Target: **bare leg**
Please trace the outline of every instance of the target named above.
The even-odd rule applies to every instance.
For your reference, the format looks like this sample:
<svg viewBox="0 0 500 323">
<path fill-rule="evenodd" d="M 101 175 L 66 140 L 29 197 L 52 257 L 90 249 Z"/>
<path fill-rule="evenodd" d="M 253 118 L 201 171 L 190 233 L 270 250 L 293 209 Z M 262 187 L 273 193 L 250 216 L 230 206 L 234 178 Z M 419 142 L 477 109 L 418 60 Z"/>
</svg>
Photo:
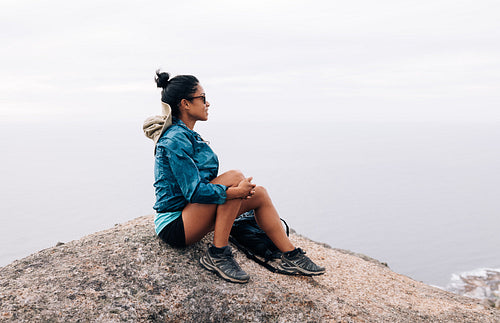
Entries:
<svg viewBox="0 0 500 323">
<path fill-rule="evenodd" d="M 278 265 L 278 269 L 283 273 L 309 275 L 320 275 L 325 273 L 325 268 L 318 266 L 301 251 L 296 249 L 288 238 L 282 225 L 278 214 L 266 190 L 262 187 L 256 187 L 255 192 L 251 199 L 243 200 L 241 205 L 240 212 L 245 212 L 254 208 L 257 222 L 260 226 L 274 243 L 283 253 L 281 261 Z"/>
<path fill-rule="evenodd" d="M 202 204 L 192 203 L 187 205 L 182 212 L 186 241 L 186 245 L 192 244 L 202 239 L 209 231 L 214 231 L 214 246 L 221 247 L 228 245 L 228 239 L 233 222 L 237 216 L 243 200 L 239 199 L 225 201 L 227 202 L 221 205 L 211 204 Z M 230 186 L 237 186 L 239 182 L 245 178 L 241 172 L 237 171 L 228 171 L 214 179 L 212 183 Z"/>
<path fill-rule="evenodd" d="M 241 207 L 238 214 L 254 209 L 255 211 L 255 217 L 258 224 L 262 229 L 282 252 L 293 251 L 295 248 L 287 236 L 280 219 L 279 215 L 276 210 L 267 191 L 264 187 L 257 186 L 256 191 L 252 198 L 247 200 L 242 200 Z"/>
<path fill-rule="evenodd" d="M 209 232 L 214 231 L 215 220 L 217 205 L 213 204 L 189 204 L 182 210 L 182 217 L 184 226 L 186 245 L 190 245 L 200 240 Z"/>
<path fill-rule="evenodd" d="M 238 212 L 241 206 L 242 201 L 243 200 L 239 199 L 228 200 L 225 204 L 217 206 L 217 214 L 215 219 L 214 238 L 213 244 L 219 248 L 228 245 L 228 240 L 230 233 L 231 229 L 235 219 L 239 214 Z"/>
<path fill-rule="evenodd" d="M 208 232 L 214 231 L 214 246 L 221 247 L 228 244 L 228 239 L 233 223 L 238 214 L 254 209 L 257 222 L 279 249 L 283 252 L 291 251 L 295 248 L 288 238 L 282 225 L 278 214 L 273 204 L 269 195 L 264 187 L 257 186 L 256 191 L 252 198 L 247 200 L 238 199 L 230 200 L 223 205 L 207 204 L 188 204 L 184 209 L 182 213 L 186 240 L 186 244 L 189 245 L 201 240 Z M 229 171 L 212 180 L 212 183 L 221 184 L 228 186 L 237 186 L 240 181 L 245 178 L 241 172 L 237 171 Z"/>
</svg>

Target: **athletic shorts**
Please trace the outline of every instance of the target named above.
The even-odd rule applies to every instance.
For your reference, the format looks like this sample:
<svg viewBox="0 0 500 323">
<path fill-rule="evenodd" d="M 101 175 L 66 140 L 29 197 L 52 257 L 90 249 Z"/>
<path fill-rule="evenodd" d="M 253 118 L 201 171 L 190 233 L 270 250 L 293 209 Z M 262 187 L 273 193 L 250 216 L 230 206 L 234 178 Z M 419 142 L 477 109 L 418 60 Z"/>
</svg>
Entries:
<svg viewBox="0 0 500 323">
<path fill-rule="evenodd" d="M 163 241 L 176 248 L 182 248 L 186 246 L 185 237 L 184 225 L 183 223 L 182 216 L 179 216 L 178 218 L 171 222 L 166 226 L 162 230 L 158 235 Z"/>
</svg>

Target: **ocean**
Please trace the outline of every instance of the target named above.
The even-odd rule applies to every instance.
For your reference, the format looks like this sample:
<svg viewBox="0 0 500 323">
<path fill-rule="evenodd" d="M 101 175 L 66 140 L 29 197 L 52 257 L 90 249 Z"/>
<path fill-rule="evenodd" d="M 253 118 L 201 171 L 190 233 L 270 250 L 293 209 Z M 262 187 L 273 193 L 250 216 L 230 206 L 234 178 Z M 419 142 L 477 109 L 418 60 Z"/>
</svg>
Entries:
<svg viewBox="0 0 500 323">
<path fill-rule="evenodd" d="M 493 123 L 304 123 L 282 123 L 209 122 L 196 124 L 196 129 L 219 156 L 222 171 L 237 169 L 254 178 L 254 182 L 267 188 L 280 214 L 294 230 L 316 241 L 367 255 L 387 263 L 392 270 L 432 285 L 446 287 L 460 273 L 500 267 L 498 254 L 500 218 L 500 127 Z M 153 213 L 153 143 L 143 135 L 141 120 L 136 123 L 126 122 L 0 122 L 0 195 L 0 267 L 61 241 L 67 242 L 140 216 Z"/>
</svg>

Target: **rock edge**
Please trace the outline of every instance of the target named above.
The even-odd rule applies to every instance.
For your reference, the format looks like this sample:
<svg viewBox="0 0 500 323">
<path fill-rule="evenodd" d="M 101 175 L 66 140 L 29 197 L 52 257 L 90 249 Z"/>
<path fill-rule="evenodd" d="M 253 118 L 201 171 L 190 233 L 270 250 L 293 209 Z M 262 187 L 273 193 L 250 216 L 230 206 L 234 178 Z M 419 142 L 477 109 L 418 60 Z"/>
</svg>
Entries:
<svg viewBox="0 0 500 323">
<path fill-rule="evenodd" d="M 0 268 L 0 321 L 32 322 L 37 321 L 69 322 L 78 321 L 104 321 L 108 322 L 129 321 L 212 322 L 226 321 L 235 322 L 422 322 L 500 322 L 500 311 L 482 306 L 477 300 L 460 296 L 429 286 L 393 272 L 387 267 L 372 259 L 365 260 L 344 250 L 337 250 L 292 232 L 291 240 L 306 251 L 311 258 L 328 269 L 325 275 L 314 277 L 289 276 L 273 274 L 236 251 L 237 260 L 251 276 L 250 283 L 242 285 L 225 282 L 201 267 L 198 261 L 211 237 L 207 237 L 201 242 L 181 250 L 171 248 L 159 240 L 153 232 L 153 216 L 144 216 L 106 230 L 89 235 L 77 240 L 46 249 Z"/>
</svg>

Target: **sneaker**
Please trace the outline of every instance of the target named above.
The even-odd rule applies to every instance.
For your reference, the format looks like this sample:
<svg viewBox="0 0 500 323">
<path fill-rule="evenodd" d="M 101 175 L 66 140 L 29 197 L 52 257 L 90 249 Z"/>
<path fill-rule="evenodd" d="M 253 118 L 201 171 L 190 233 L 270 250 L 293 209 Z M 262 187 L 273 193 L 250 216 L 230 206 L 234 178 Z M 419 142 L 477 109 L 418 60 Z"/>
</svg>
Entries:
<svg viewBox="0 0 500 323">
<path fill-rule="evenodd" d="M 317 265 L 309 258 L 305 256 L 305 252 L 301 248 L 297 248 L 292 251 L 283 253 L 281 258 L 282 262 L 278 265 L 278 269 L 283 273 L 288 274 L 298 274 L 311 276 L 312 275 L 320 275 L 325 273 L 325 268 Z"/>
<path fill-rule="evenodd" d="M 203 267 L 218 274 L 222 278 L 230 282 L 239 283 L 248 283 L 250 276 L 244 271 L 243 271 L 234 258 L 230 246 L 221 247 L 222 251 L 216 251 L 215 246 L 209 244 L 209 247 L 205 254 L 200 258 L 200 262 Z"/>
</svg>

